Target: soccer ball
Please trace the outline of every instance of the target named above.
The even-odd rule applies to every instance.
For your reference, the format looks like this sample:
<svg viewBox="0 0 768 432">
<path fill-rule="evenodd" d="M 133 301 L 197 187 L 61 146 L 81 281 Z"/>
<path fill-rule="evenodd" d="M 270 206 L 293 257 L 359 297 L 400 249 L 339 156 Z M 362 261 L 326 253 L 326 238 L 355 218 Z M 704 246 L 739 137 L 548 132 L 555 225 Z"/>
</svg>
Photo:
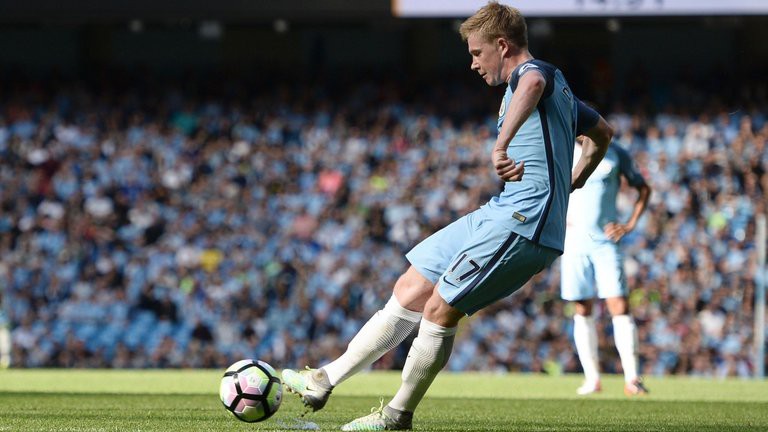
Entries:
<svg viewBox="0 0 768 432">
<path fill-rule="evenodd" d="M 247 359 L 239 361 L 230 366 L 225 372 L 220 385 L 220 398 L 226 409 L 239 419 L 246 422 L 257 422 L 265 420 L 272 416 L 278 409 L 282 400 L 282 384 L 275 371 L 272 367 L 263 361 Z"/>
</svg>

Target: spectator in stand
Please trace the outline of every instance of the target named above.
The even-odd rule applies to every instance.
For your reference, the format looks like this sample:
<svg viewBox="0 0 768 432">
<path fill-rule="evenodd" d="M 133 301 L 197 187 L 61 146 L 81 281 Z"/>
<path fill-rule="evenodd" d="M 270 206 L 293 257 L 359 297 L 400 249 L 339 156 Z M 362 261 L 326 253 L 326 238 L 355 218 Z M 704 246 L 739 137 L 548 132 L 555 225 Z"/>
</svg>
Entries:
<svg viewBox="0 0 768 432">
<path fill-rule="evenodd" d="M 142 91 L 107 80 L 99 91 L 66 81 L 36 98 L 26 98 L 23 84 L 3 81 L 11 96 L 0 101 L 0 278 L 13 346 L 13 366 L 222 367 L 242 357 L 257 357 L 276 364 L 319 364 L 338 356 L 353 333 L 381 304 L 403 265 L 401 252 L 497 191 L 498 184 L 486 160 L 495 114 L 483 111 L 489 102 L 474 87 L 448 78 L 441 82 L 461 104 L 446 104 L 439 92 L 402 100 L 367 91 L 363 83 L 311 93 L 308 86 L 259 88 L 255 95 L 191 98 L 165 82 L 144 83 Z M 753 215 L 763 211 L 768 197 L 768 110 L 763 100 L 747 110 L 734 110 L 713 100 L 710 105 L 670 105 L 651 117 L 646 110 L 616 107 L 610 117 L 621 145 L 630 146 L 654 193 L 635 230 L 624 238 L 625 269 L 640 340 L 639 366 L 643 375 L 684 374 L 743 377 L 751 372 L 753 289 L 757 273 Z M 556 269 L 535 277 L 521 293 L 474 316 L 472 326 L 458 338 L 448 369 L 544 372 L 579 372 L 578 359 L 568 350 L 573 310 L 558 303 L 559 273 Z M 619 362 L 608 338 L 600 339 L 602 371 L 617 372 Z M 621 219 L 626 219 L 634 201 L 633 189 L 623 186 L 617 199 Z M 402 368 L 402 351 L 374 363 L 374 368 Z M 597 333 L 612 335 L 606 311 L 598 310 Z M 377 290 L 362 290 L 363 280 L 376 268 Z M 388 82 L 394 93 L 406 94 L 406 83 Z M 310 359 L 306 347 L 310 340 L 317 349 Z"/>
</svg>

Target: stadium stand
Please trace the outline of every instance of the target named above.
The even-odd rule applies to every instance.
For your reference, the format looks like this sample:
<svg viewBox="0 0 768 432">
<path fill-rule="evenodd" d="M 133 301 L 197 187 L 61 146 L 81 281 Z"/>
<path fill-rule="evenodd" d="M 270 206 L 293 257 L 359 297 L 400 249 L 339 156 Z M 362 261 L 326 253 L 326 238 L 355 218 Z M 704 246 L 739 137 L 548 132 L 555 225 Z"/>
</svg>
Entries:
<svg viewBox="0 0 768 432">
<path fill-rule="evenodd" d="M 130 85 L 117 78 L 87 84 L 77 81 L 6 82 L 0 113 L 0 182 L 3 201 L 0 216 L 0 276 L 7 289 L 5 301 L 12 327 L 13 365 L 23 367 L 222 367 L 240 358 L 260 358 L 274 365 L 321 364 L 339 354 L 361 323 L 382 305 L 393 283 L 406 264 L 402 254 L 417 241 L 498 191 L 499 185 L 487 162 L 496 120 L 471 87 L 448 81 L 415 98 L 406 97 L 412 87 L 402 82 L 356 80 L 342 90 L 310 83 L 279 84 L 250 96 L 236 79 L 215 86 L 195 77 L 179 84 L 146 80 Z M 752 302 L 756 273 L 753 214 L 764 210 L 768 194 L 768 113 L 763 103 L 737 109 L 705 91 L 692 92 L 682 80 L 669 100 L 690 99 L 652 111 L 639 102 L 605 110 L 618 131 L 617 143 L 635 153 L 654 191 L 647 215 L 624 242 L 633 308 L 642 340 L 641 367 L 644 375 L 748 376 L 751 372 Z M 460 330 L 449 369 L 468 370 L 571 372 L 580 368 L 572 349 L 570 312 L 558 298 L 559 276 L 555 265 L 514 296 L 476 315 Z M 604 370 L 615 371 L 621 366 L 609 342 L 601 343 Z M 393 368 L 403 363 L 403 350 L 377 361 L 375 368 Z M 321 358 L 309 358 L 305 347 L 311 342 Z M 629 211 L 628 189 L 622 193 L 622 210 Z"/>
</svg>

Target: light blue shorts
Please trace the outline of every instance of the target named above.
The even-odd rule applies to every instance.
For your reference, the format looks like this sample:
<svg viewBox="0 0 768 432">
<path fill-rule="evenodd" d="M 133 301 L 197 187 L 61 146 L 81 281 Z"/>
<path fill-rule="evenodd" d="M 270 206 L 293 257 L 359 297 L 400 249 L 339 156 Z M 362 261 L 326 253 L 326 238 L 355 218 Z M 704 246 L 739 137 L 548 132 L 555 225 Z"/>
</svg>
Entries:
<svg viewBox="0 0 768 432">
<path fill-rule="evenodd" d="M 406 256 L 410 263 L 425 277 L 437 285 L 439 294 L 447 303 L 468 315 L 472 314 L 490 304 L 515 292 L 533 276 L 548 266 L 556 259 L 560 252 L 534 243 L 512 231 L 512 223 L 487 217 L 482 209 L 478 209 L 443 228 L 415 246 Z"/>
<path fill-rule="evenodd" d="M 561 296 L 564 300 L 571 301 L 588 300 L 596 296 L 602 299 L 614 297 L 625 297 L 629 294 L 623 267 L 623 257 L 617 244 L 609 241 L 591 243 L 588 248 L 569 247 L 566 242 L 565 252 L 561 258 Z"/>
</svg>

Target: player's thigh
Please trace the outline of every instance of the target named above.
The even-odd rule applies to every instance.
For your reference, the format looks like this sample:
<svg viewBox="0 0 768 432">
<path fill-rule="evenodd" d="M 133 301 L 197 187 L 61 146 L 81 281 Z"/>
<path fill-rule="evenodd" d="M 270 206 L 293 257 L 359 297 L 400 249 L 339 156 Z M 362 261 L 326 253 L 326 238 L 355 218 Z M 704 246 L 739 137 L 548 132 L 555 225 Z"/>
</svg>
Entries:
<svg viewBox="0 0 768 432">
<path fill-rule="evenodd" d="M 458 252 L 482 222 L 482 215 L 477 210 L 462 217 L 423 240 L 406 254 L 406 258 L 417 271 L 434 285 L 445 271 Z"/>
<path fill-rule="evenodd" d="M 442 298 L 451 306 L 469 315 L 515 292 L 533 276 L 552 263 L 559 256 L 557 251 L 537 245 L 511 231 L 503 224 L 489 223 L 472 237 L 457 255 L 438 283 L 438 290 Z"/>
<path fill-rule="evenodd" d="M 593 255 L 596 288 L 598 297 L 604 299 L 614 297 L 624 297 L 628 295 L 628 289 L 625 276 L 623 262 L 623 257 L 617 244 L 607 242 L 598 246 Z"/>
<path fill-rule="evenodd" d="M 590 299 L 595 297 L 594 271 L 592 261 L 589 254 L 582 251 L 571 248 L 566 248 L 566 250 L 560 258 L 561 282 L 561 296 L 564 300 L 571 301 L 577 301 Z"/>
</svg>

